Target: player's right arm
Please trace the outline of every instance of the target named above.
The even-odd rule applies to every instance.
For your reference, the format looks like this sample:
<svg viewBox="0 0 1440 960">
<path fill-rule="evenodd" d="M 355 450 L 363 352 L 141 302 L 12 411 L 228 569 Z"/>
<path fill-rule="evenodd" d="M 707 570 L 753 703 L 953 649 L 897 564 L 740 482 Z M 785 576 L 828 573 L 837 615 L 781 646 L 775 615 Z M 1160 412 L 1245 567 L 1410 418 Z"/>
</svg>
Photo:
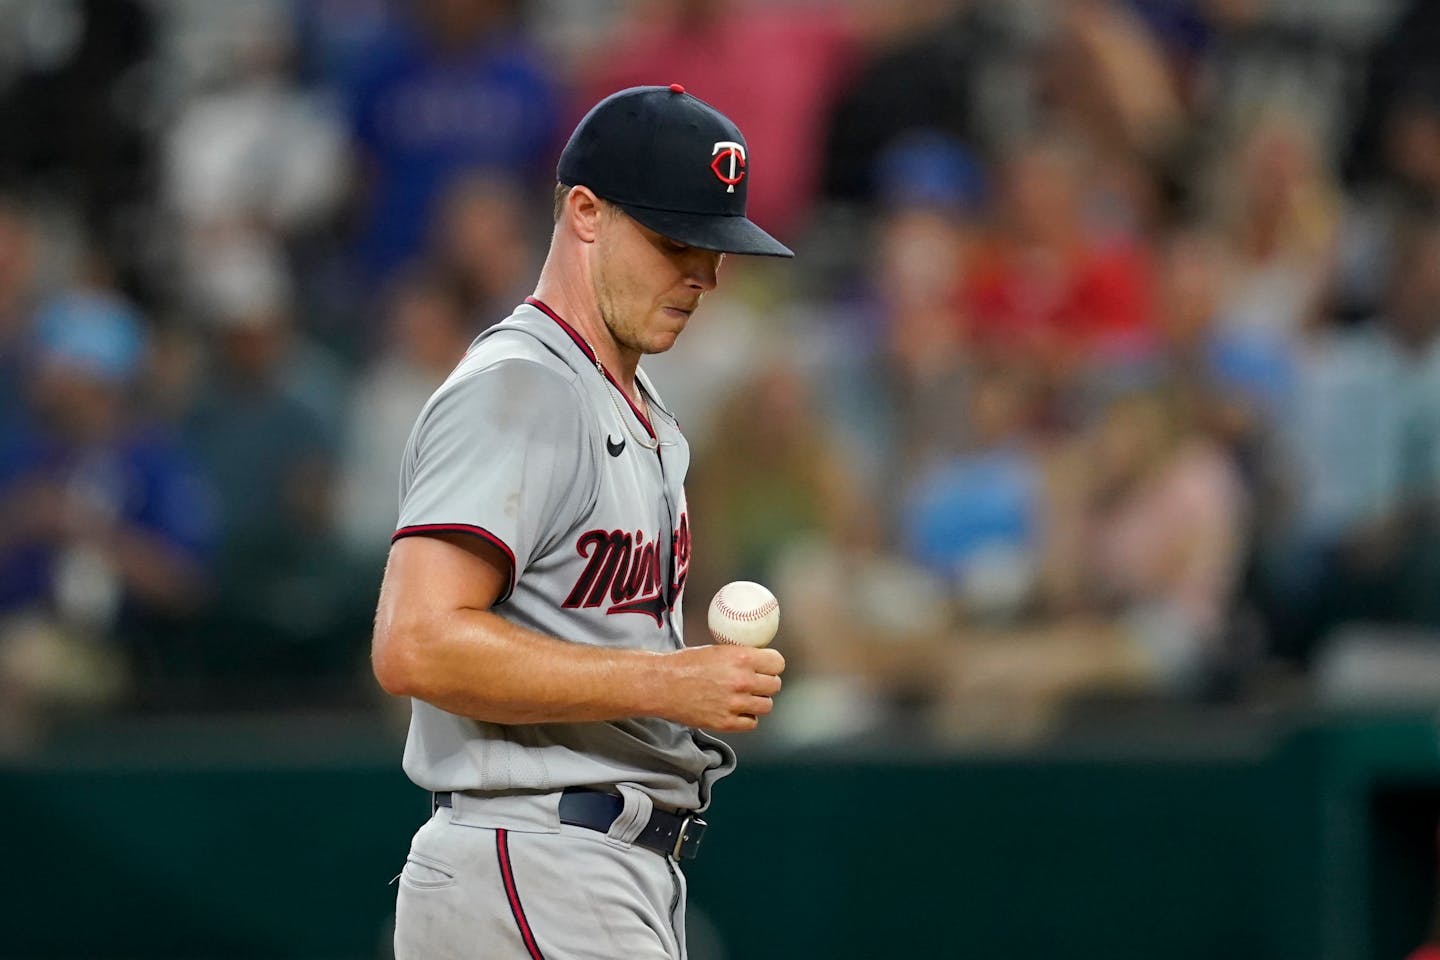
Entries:
<svg viewBox="0 0 1440 960">
<path fill-rule="evenodd" d="M 636 716 L 657 716 L 687 725 L 722 731 L 748 731 L 772 708 L 772 697 L 780 688 L 784 661 L 778 651 L 723 645 L 697 647 L 666 653 L 606 648 L 560 640 L 515 625 L 489 610 L 509 584 L 509 558 L 482 538 L 462 534 L 405 537 L 393 544 L 381 591 L 372 648 L 372 667 L 381 686 L 391 694 L 416 697 L 454 714 L 500 723 L 603 721 Z"/>
</svg>

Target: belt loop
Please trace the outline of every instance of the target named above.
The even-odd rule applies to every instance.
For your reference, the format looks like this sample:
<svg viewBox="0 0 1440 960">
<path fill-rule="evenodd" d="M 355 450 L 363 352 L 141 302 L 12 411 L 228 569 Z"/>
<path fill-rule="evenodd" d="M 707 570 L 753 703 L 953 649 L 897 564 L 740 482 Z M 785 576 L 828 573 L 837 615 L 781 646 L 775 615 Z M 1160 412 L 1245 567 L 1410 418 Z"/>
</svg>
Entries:
<svg viewBox="0 0 1440 960">
<path fill-rule="evenodd" d="M 611 825 L 606 834 L 607 841 L 628 849 L 640 835 L 650 820 L 653 810 L 653 802 L 647 794 L 629 785 L 615 785 L 624 804 L 620 813 Z"/>
</svg>

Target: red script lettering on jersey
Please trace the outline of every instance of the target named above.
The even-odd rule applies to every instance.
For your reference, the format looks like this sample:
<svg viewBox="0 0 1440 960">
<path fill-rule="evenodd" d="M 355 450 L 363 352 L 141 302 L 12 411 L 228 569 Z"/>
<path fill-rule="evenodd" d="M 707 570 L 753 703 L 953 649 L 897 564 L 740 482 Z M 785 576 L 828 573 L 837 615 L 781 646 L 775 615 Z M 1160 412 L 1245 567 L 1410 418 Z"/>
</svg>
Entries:
<svg viewBox="0 0 1440 960">
<path fill-rule="evenodd" d="M 663 625 L 663 615 L 673 608 L 686 579 L 690 556 L 690 536 L 687 516 L 682 513 L 679 526 L 672 539 L 671 578 L 662 573 L 658 538 L 646 536 L 643 531 L 591 530 L 579 535 L 575 551 L 588 561 L 562 606 L 569 609 L 606 607 L 606 615 L 636 613 L 650 616 L 658 626 Z"/>
</svg>

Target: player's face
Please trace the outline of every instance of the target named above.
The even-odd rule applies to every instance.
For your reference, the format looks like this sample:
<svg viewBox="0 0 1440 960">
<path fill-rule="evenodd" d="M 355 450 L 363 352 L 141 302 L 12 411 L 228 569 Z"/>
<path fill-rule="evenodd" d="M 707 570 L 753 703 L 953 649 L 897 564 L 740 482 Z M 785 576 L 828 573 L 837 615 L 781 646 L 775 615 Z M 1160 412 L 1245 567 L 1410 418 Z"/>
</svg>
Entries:
<svg viewBox="0 0 1440 960">
<path fill-rule="evenodd" d="M 705 293 L 714 289 L 723 254 L 677 243 L 643 226 L 617 209 L 610 208 L 602 218 L 596 245 L 593 275 L 597 302 L 603 319 L 619 346 L 643 355 L 663 352 L 671 348 Z"/>
</svg>

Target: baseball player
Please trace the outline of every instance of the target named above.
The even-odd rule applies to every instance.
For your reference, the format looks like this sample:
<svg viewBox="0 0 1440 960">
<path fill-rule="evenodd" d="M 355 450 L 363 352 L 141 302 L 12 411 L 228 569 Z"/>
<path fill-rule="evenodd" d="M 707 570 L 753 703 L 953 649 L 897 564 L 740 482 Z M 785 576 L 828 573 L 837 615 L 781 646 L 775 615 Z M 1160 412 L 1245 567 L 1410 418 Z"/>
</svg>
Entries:
<svg viewBox="0 0 1440 960">
<path fill-rule="evenodd" d="M 626 89 L 601 101 L 578 124 L 559 160 L 555 233 L 533 297 L 481 336 L 420 413 L 402 462 L 400 515 L 379 600 L 372 657 L 377 679 L 388 692 L 413 698 L 404 771 L 434 797 L 433 816 L 416 834 L 399 883 L 395 945 L 397 958 L 684 958 L 684 861 L 696 855 L 714 782 L 735 768 L 733 751 L 709 732 L 750 730 L 770 711 L 785 662 L 776 651 L 724 645 L 684 646 L 680 603 L 692 550 L 683 484 L 690 454 L 678 425 L 638 366 L 641 355 L 668 350 L 716 279 L 724 252 L 792 257 L 793 253 L 745 217 L 749 159 L 744 139 L 731 120 L 678 85 Z"/>
</svg>

